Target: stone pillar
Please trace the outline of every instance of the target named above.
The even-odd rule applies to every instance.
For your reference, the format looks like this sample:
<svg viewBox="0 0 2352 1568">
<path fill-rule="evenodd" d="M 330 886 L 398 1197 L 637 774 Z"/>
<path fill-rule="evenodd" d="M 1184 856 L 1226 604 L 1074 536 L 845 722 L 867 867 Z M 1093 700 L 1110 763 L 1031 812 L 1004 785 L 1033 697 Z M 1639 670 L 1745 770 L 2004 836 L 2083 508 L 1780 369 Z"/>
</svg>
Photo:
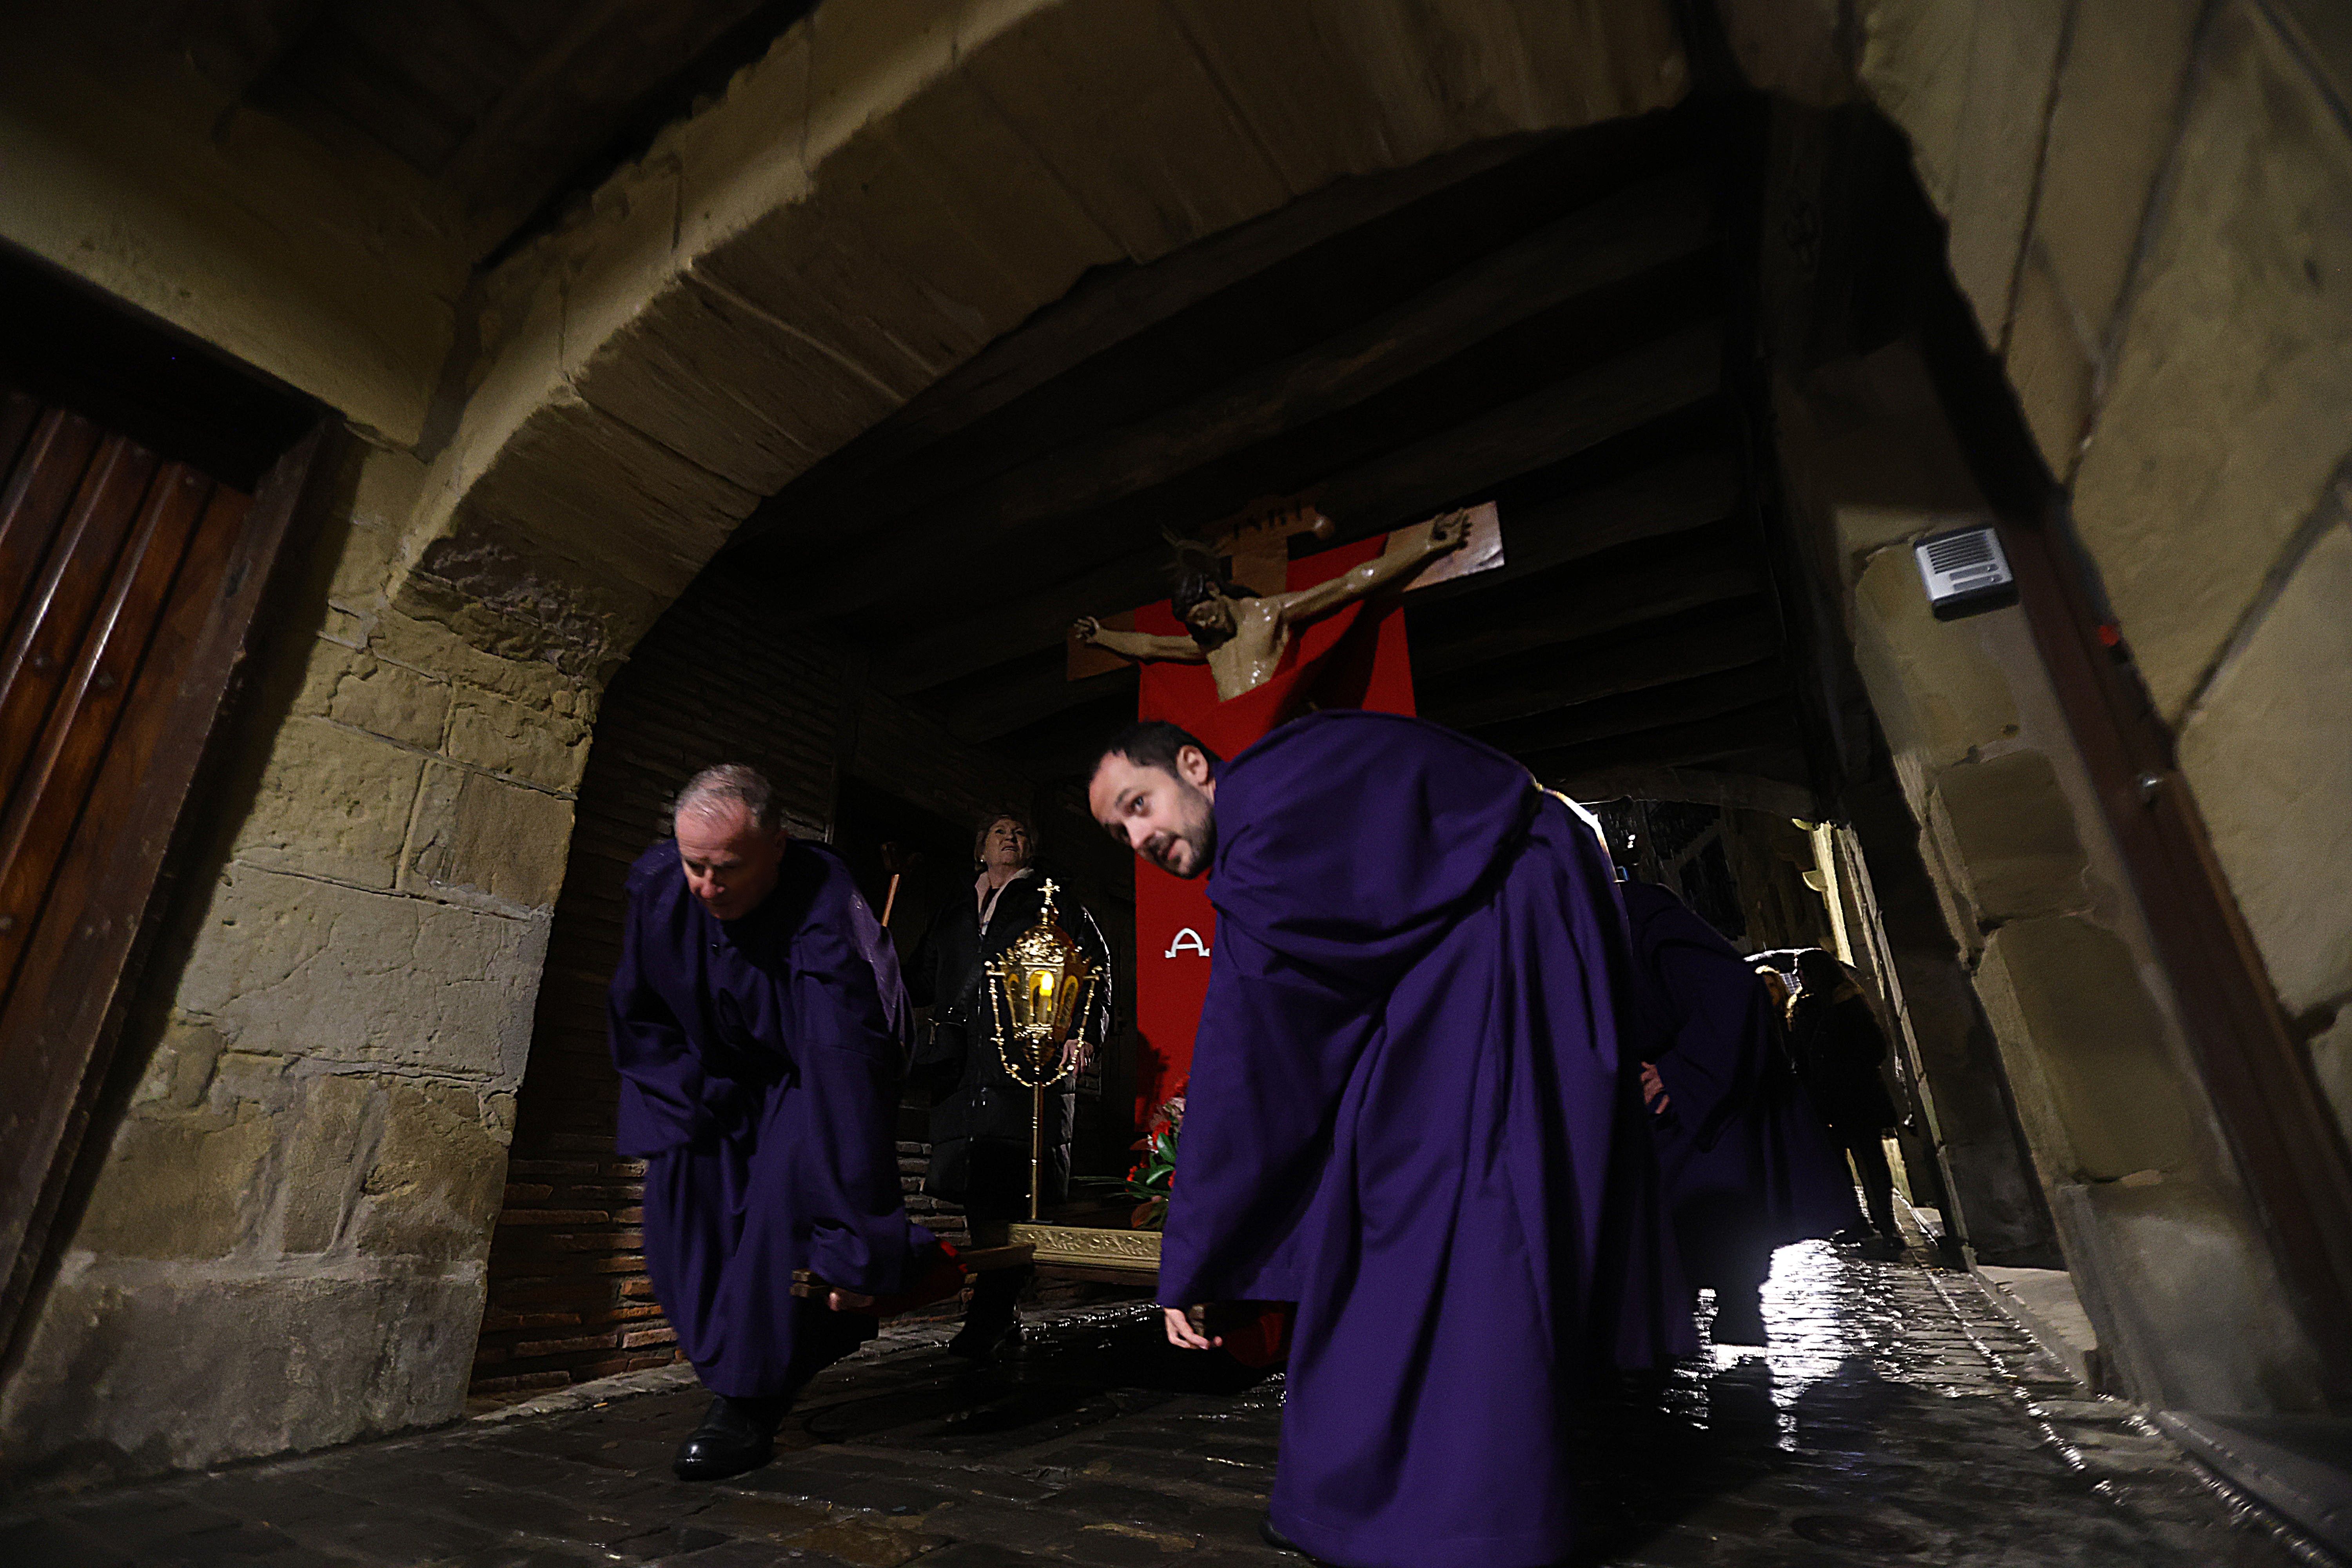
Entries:
<svg viewBox="0 0 2352 1568">
<path fill-rule="evenodd" d="M 1857 919 L 1876 952 L 1882 980 L 1896 1010 L 1925 1127 L 1925 1142 L 1942 1176 L 1950 1233 L 1975 1260 L 2000 1266 L 2062 1267 L 2051 1220 L 2020 1131 L 1999 1052 L 1942 916 L 1934 886 L 1918 854 L 1916 830 L 1898 791 L 1888 783 L 1856 785 L 1848 795 L 1853 826 L 1838 837 L 1845 876 L 1864 906 Z"/>
<path fill-rule="evenodd" d="M 1849 805 L 1866 857 L 1910 1042 L 1919 1056 L 1961 1225 L 1989 1261 L 2048 1261 L 2000 1098 L 2004 1076 L 2037 1181 L 2086 1308 L 2132 1392 L 2153 1403 L 2204 1408 L 2298 1409 L 2316 1397 L 2314 1350 L 2286 1304 L 2272 1241 L 2248 1198 L 2169 1004 L 2166 976 L 2022 612 L 2011 607 L 1945 623 L 1931 615 L 1910 549 L 1925 534 L 1990 514 L 1915 349 L 1900 343 L 1781 384 L 1781 451 L 1795 509 L 1845 600 L 1853 658 L 1892 763 L 1850 787 Z"/>
<path fill-rule="evenodd" d="M 284 603 L 225 779 L 191 805 L 213 841 L 199 845 L 133 1003 L 112 1087 L 84 1151 L 82 1185 L 55 1230 L 58 1272 L 29 1305 L 17 1358 L 0 1396 L 0 1448 L 12 1473 L 69 1462 L 77 1470 L 152 1471 L 322 1444 L 453 1418 L 461 1407 L 540 973 L 599 683 L 545 662 L 500 659 L 389 604 L 386 589 L 422 468 L 404 455 L 375 452 L 351 477 L 346 515 L 310 547 L 312 577 Z"/>
</svg>

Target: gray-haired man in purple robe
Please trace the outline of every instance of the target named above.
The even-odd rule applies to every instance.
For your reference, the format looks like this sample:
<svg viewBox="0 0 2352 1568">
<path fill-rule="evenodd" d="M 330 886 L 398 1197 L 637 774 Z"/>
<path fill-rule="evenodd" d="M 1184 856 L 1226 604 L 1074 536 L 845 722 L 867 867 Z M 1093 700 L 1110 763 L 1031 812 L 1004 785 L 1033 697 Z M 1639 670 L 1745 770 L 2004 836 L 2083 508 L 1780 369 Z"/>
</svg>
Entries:
<svg viewBox="0 0 2352 1568">
<path fill-rule="evenodd" d="M 905 1213 L 897 1165 L 894 1121 L 907 1007 L 888 942 L 838 858 L 784 832 L 772 786 L 752 768 L 730 764 L 698 773 L 676 799 L 673 837 L 656 842 L 630 869 L 622 952 L 610 985 L 610 1039 L 621 1079 L 618 1150 L 646 1161 L 644 1219 L 646 1267 L 682 1351 L 716 1397 L 705 1420 L 679 1449 L 673 1467 L 682 1479 L 717 1479 L 766 1463 L 781 1418 L 808 1379 L 874 1334 L 873 1299 L 902 1293 L 952 1262 Z M 835 1287 L 815 1300 L 794 1296 L 798 1269 Z"/>
</svg>

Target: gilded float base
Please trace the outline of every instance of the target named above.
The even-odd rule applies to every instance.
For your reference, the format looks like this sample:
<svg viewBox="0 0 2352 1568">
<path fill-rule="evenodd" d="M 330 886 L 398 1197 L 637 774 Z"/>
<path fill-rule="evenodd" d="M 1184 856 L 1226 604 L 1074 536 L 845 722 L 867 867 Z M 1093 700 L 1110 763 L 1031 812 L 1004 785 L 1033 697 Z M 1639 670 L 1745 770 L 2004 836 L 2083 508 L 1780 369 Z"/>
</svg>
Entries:
<svg viewBox="0 0 2352 1568">
<path fill-rule="evenodd" d="M 1010 1228 L 1010 1243 L 1034 1245 L 1034 1264 L 1080 1277 L 1148 1285 L 1157 1281 L 1161 1238 L 1159 1232 L 1036 1224 L 1013 1224 Z"/>
</svg>

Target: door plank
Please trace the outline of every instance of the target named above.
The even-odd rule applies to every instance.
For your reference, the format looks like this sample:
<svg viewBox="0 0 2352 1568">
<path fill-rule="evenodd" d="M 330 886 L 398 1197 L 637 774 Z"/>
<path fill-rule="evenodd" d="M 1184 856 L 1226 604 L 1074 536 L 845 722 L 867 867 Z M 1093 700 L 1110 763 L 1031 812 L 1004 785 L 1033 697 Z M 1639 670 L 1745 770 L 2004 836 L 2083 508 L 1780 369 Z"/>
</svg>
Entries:
<svg viewBox="0 0 2352 1568">
<path fill-rule="evenodd" d="M 0 389 L 0 474 L 12 473 L 20 451 L 37 426 L 42 408 L 35 398 L 13 389 Z"/>
<path fill-rule="evenodd" d="M 11 472 L 5 491 L 0 491 L 0 648 L 7 646 L 24 603 L 30 597 L 58 527 L 79 488 L 100 433 L 85 419 L 54 409 L 39 419 L 22 460 Z"/>
<path fill-rule="evenodd" d="M 21 953 L 48 896 L 51 878 L 83 816 L 86 798 L 107 751 L 184 557 L 215 487 L 208 476 L 176 463 L 166 468 L 150 487 L 135 531 L 122 552 L 106 598 L 92 619 L 34 752 L 0 820 L 0 999 L 10 990 Z M 103 819 L 90 819 L 92 831 L 103 830 Z"/>
<path fill-rule="evenodd" d="M 0 1006 L 0 1343 L 14 1332 L 42 1258 L 44 1245 L 109 1067 L 118 1011 L 177 835 L 191 830 L 185 805 L 209 751 L 217 743 L 262 604 L 288 555 L 286 542 L 298 524 L 307 531 L 331 502 L 338 437 L 324 419 L 273 467 L 252 499 L 225 488 L 214 490 L 167 596 L 77 827 L 52 881 L 50 900 L 26 947 L 16 984 Z"/>
<path fill-rule="evenodd" d="M 0 794 L 12 800 L 51 707 L 67 677 L 84 632 L 104 597 L 124 540 L 130 535 L 157 465 L 154 457 L 121 437 L 110 437 L 84 478 L 64 528 L 18 617 L 15 634 L 0 661 Z"/>
</svg>

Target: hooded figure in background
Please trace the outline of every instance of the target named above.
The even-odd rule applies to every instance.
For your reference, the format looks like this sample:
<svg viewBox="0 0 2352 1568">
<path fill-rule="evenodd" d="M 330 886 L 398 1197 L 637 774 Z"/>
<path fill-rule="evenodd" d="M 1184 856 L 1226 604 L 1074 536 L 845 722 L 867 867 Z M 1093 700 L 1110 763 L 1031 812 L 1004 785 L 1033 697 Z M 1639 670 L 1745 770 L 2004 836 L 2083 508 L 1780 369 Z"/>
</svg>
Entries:
<svg viewBox="0 0 2352 1568">
<path fill-rule="evenodd" d="M 1207 1349 L 1206 1305 L 1249 1299 L 1297 1302 L 1267 1537 L 1346 1568 L 1537 1568 L 1568 1556 L 1576 1540 L 1566 1415 L 1590 1373 L 1655 1363 L 1696 1348 L 1685 1289 L 1674 1265 L 1633 1043 L 1619 1033 L 1633 961 L 1596 827 L 1510 759 L 1443 728 L 1402 715 L 1330 709 L 1290 722 L 1223 763 L 1173 724 L 1138 724 L 1109 742 L 1089 783 L 1091 815 L 1143 857 L 1181 878 L 1207 873 L 1219 918 L 1159 1278 L 1171 1342 Z"/>
<path fill-rule="evenodd" d="M 676 801 L 672 837 L 656 842 L 630 868 L 620 958 L 610 983 L 610 1045 L 621 1080 L 617 1150 L 645 1160 L 644 1226 L 646 1268 L 683 1353 L 716 1397 L 705 1420 L 679 1449 L 673 1467 L 682 1479 L 720 1479 L 767 1462 L 777 1426 L 803 1384 L 875 1333 L 874 1299 L 898 1295 L 953 1267 L 951 1255 L 906 1215 L 897 1167 L 894 1125 L 907 1007 L 889 940 L 831 852 L 788 838 L 769 782 L 751 768 L 729 764 L 697 773 Z M 818 1299 L 795 1297 L 793 1274 L 805 1268 L 835 1288 Z"/>
<path fill-rule="evenodd" d="M 1005 1245 L 1010 1225 L 1028 1216 L 1034 1091 L 1013 1079 L 986 988 L 985 964 L 1003 954 L 1035 922 L 1045 903 L 1045 879 L 1034 867 L 1035 835 L 1026 816 L 1000 811 L 982 821 L 974 846 L 979 867 L 970 897 L 950 897 L 935 914 L 908 963 L 908 989 L 915 1004 L 935 1010 L 909 1071 L 909 1090 L 931 1103 L 926 1192 L 963 1206 L 976 1248 Z M 1064 1073 L 1046 1091 L 1043 1204 L 1057 1205 L 1067 1192 L 1075 1127 L 1076 1078 L 1107 1037 L 1114 1000 L 1108 944 L 1091 913 L 1065 889 L 1056 888 L 1055 919 L 1095 966 L 1096 980 L 1072 1038 L 1063 1044 Z M 952 1353 L 984 1362 L 1020 1338 L 1016 1301 L 1033 1270 L 999 1268 L 977 1275 L 963 1329 L 948 1346 Z"/>
<path fill-rule="evenodd" d="M 1632 881 L 1622 888 L 1651 1021 L 1649 1084 L 1662 1170 L 1688 1283 L 1715 1291 L 1717 1310 L 1710 1335 L 1718 1343 L 1762 1344 L 1767 1338 L 1759 1295 L 1776 1248 L 1800 1240 L 1830 1237 L 1859 1222 L 1853 1187 L 1787 1058 L 1775 1005 L 1762 981 L 1724 937 L 1665 889 Z"/>
<path fill-rule="evenodd" d="M 1828 1129 L 1832 1142 L 1852 1158 L 1868 1204 L 1871 1226 L 1885 1242 L 1901 1245 L 1893 1208 L 1893 1181 L 1882 1138 L 1899 1121 L 1898 1113 L 1879 1073 L 1889 1046 L 1868 1003 L 1843 966 L 1827 951 L 1809 948 L 1797 956 L 1796 972 L 1802 986 L 1790 1007 L 1790 1037 L 1795 1066 Z"/>
</svg>

